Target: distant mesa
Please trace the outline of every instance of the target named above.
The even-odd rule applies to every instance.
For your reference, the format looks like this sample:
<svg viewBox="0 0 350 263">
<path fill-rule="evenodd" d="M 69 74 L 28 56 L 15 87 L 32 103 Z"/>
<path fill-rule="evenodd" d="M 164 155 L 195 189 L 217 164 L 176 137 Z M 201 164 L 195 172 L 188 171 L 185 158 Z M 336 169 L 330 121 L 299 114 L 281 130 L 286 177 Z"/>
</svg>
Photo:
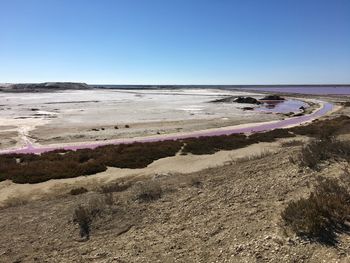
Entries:
<svg viewBox="0 0 350 263">
<path fill-rule="evenodd" d="M 62 82 L 47 82 L 45 83 L 34 83 L 22 84 L 24 83 L 18 84 L 0 84 L 0 91 L 7 92 L 47 92 L 61 90 L 82 90 L 91 89 L 91 87 L 85 83 Z"/>
</svg>

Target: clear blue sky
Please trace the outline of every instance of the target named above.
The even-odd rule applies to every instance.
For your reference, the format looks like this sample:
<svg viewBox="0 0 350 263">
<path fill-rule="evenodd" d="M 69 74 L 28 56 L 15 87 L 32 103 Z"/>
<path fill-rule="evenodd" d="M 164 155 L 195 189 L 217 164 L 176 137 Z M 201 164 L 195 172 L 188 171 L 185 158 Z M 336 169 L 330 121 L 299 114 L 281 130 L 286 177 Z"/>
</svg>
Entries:
<svg viewBox="0 0 350 263">
<path fill-rule="evenodd" d="M 0 0 L 0 82 L 80 81 L 89 83 L 140 84 L 239 84 L 320 83 L 350 83 L 350 0 L 109 0 Z"/>
</svg>

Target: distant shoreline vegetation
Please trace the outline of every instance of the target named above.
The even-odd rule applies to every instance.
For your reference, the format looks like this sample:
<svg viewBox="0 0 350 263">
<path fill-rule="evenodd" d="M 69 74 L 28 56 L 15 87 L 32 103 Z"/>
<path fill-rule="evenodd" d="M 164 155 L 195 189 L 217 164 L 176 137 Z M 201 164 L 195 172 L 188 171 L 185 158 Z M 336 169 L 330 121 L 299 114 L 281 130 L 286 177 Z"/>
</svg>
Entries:
<svg viewBox="0 0 350 263">
<path fill-rule="evenodd" d="M 197 155 L 206 154 L 212 154 L 221 150 L 232 150 L 245 147 L 252 144 L 262 142 L 272 142 L 279 138 L 295 137 L 297 135 L 301 135 L 319 138 L 340 134 L 342 130 L 350 127 L 350 117 L 344 116 L 340 116 L 335 118 L 321 121 L 315 121 L 306 126 L 299 126 L 286 129 L 277 129 L 265 132 L 258 133 L 254 133 L 248 136 L 244 134 L 238 134 L 218 136 L 193 138 L 177 140 L 170 140 L 155 142 L 112 145 L 103 146 L 93 149 L 81 149 L 76 151 L 64 150 L 57 150 L 39 155 L 31 154 L 8 154 L 0 155 L 0 181 L 6 180 L 10 180 L 16 183 L 38 183 L 53 179 L 71 178 L 86 175 L 90 175 L 105 171 L 107 167 L 128 168 L 142 168 L 146 167 L 154 161 L 159 159 L 176 155 L 177 153 L 184 154 L 193 154 Z"/>
</svg>

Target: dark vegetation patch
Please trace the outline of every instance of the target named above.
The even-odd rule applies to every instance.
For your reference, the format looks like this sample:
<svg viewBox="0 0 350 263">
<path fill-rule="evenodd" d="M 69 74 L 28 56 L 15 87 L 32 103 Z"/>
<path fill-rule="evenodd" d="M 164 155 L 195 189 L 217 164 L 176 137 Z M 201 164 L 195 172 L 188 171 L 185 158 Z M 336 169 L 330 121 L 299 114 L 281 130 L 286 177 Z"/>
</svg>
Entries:
<svg viewBox="0 0 350 263">
<path fill-rule="evenodd" d="M 237 134 L 207 137 L 192 138 L 175 141 L 170 140 L 157 142 L 145 143 L 138 143 L 114 145 L 102 146 L 95 149 L 84 149 L 73 151 L 58 150 L 37 155 L 33 154 L 14 154 L 0 155 L 0 181 L 8 179 L 16 183 L 38 183 L 53 179 L 71 178 L 84 175 L 89 175 L 104 171 L 109 167 L 126 168 L 144 168 L 156 160 L 167 157 L 173 156 L 182 149 L 182 154 L 211 154 L 221 150 L 232 150 L 244 147 L 259 142 L 272 142 L 279 138 L 293 137 L 297 134 L 320 138 L 327 138 L 340 133 L 343 128 L 350 125 L 350 118 L 346 116 L 341 116 L 333 119 L 321 121 L 316 121 L 306 126 L 300 126 L 288 129 L 277 129 L 266 132 L 259 133 L 255 133 L 249 136 L 242 134 Z M 338 142 L 333 142 L 331 146 L 317 144 L 316 147 L 336 148 L 329 150 L 329 154 L 333 154 L 336 149 L 339 157 L 339 151 L 343 151 L 342 155 L 344 158 L 349 147 Z M 316 158 L 316 160 L 323 160 L 328 158 L 321 152 Z M 306 166 L 313 167 L 312 159 L 305 160 Z"/>
<path fill-rule="evenodd" d="M 136 184 L 134 189 L 135 193 L 135 199 L 140 201 L 143 202 L 148 202 L 156 200 L 162 197 L 162 188 L 159 182 L 153 180 L 149 180 L 149 181 L 140 182 Z"/>
<path fill-rule="evenodd" d="M 108 166 L 122 168 L 144 168 L 155 160 L 169 156 L 173 156 L 181 149 L 182 143 L 179 141 L 162 141 L 164 142 L 144 143 L 139 143 L 103 146 L 95 149 L 83 149 L 75 151 L 65 151 L 67 152 L 57 151 L 44 153 L 40 155 L 30 154 L 22 154 L 0 155 L 0 181 L 9 179 L 16 183 L 37 183 L 46 181 L 52 179 L 73 178 L 78 176 L 95 174 L 106 170 Z"/>
<path fill-rule="evenodd" d="M 239 103 L 254 104 L 260 104 L 262 103 L 257 100 L 257 99 L 250 97 L 239 97 L 233 102 Z"/>
<path fill-rule="evenodd" d="M 73 195 L 78 195 L 83 194 L 89 191 L 85 188 L 83 187 L 77 187 L 79 188 L 75 188 L 70 191 L 70 194 Z"/>
<path fill-rule="evenodd" d="M 231 150 L 241 148 L 246 146 L 250 144 L 248 140 L 246 135 L 242 134 L 231 134 L 233 135 L 214 136 L 210 136 L 197 138 L 193 138 L 184 140 L 185 144 L 182 151 L 185 153 L 190 153 L 199 155 L 202 154 L 211 154 L 216 152 L 220 150 Z"/>
<path fill-rule="evenodd" d="M 315 139 L 303 147 L 297 161 L 301 167 L 307 167 L 315 170 L 319 169 L 322 162 L 327 161 L 336 161 L 341 160 L 350 161 L 350 145 L 349 141 L 340 141 L 331 137 L 324 139 Z"/>
<path fill-rule="evenodd" d="M 107 194 L 107 193 L 122 192 L 126 190 L 132 186 L 132 183 L 130 182 L 114 182 L 114 183 L 101 186 L 100 191 L 101 192 Z"/>
<path fill-rule="evenodd" d="M 341 102 L 341 105 L 345 107 L 350 107 L 350 101 L 343 101 L 345 102 Z"/>
<path fill-rule="evenodd" d="M 73 220 L 73 222 L 75 222 L 79 225 L 80 235 L 81 238 L 85 238 L 87 241 L 90 237 L 90 232 L 92 220 L 92 217 L 90 212 L 87 208 L 82 206 L 78 206 L 74 211 Z"/>
<path fill-rule="evenodd" d="M 281 142 L 281 146 L 284 147 L 289 147 L 300 146 L 304 145 L 304 142 L 300 140 L 289 140 L 291 141 L 287 141 Z"/>
<path fill-rule="evenodd" d="M 337 243 L 337 233 L 348 232 L 349 228 L 348 222 L 350 214 L 350 194 L 346 186 L 345 186 L 337 179 L 324 179 L 320 178 L 317 183 L 314 190 L 308 198 L 302 198 L 296 201 L 291 201 L 282 213 L 282 218 L 288 227 L 289 227 L 299 236 L 320 242 L 333 245 Z"/>
<path fill-rule="evenodd" d="M 267 96 L 266 96 L 259 100 L 270 100 L 268 101 L 276 100 L 281 101 L 279 100 L 284 100 L 286 99 L 278 95 L 269 95 Z"/>
<path fill-rule="evenodd" d="M 343 115 L 340 116 L 332 119 L 324 120 L 316 120 L 311 123 L 308 125 L 302 125 L 290 128 L 289 131 L 293 132 L 295 134 L 313 137 L 322 138 L 326 138 L 331 136 L 340 134 L 343 131 L 350 126 L 350 117 Z"/>
<path fill-rule="evenodd" d="M 238 96 L 240 97 L 232 96 L 227 96 L 227 97 L 219 99 L 217 99 L 210 102 L 215 103 L 234 103 L 257 104 L 257 105 L 262 103 L 258 101 L 258 100 L 252 97 L 246 97 Z"/>
<path fill-rule="evenodd" d="M 275 129 L 270 131 L 262 133 L 255 133 L 249 136 L 248 138 L 251 142 L 252 145 L 252 143 L 265 142 L 273 142 L 277 140 L 275 139 L 286 138 L 295 137 L 295 134 L 291 133 L 288 129 Z"/>
</svg>

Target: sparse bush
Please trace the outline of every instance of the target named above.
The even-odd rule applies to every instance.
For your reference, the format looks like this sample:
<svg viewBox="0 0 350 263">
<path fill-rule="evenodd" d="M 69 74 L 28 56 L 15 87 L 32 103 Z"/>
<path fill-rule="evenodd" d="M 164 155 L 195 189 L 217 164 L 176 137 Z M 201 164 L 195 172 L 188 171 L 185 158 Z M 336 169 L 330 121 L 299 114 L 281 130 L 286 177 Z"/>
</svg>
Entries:
<svg viewBox="0 0 350 263">
<path fill-rule="evenodd" d="M 346 141 L 339 141 L 331 138 L 329 139 L 314 140 L 303 147 L 299 156 L 299 162 L 300 166 L 304 167 L 308 167 L 315 170 L 319 169 L 322 161 L 329 160 L 335 160 L 339 159 L 350 160 L 350 143 Z"/>
<path fill-rule="evenodd" d="M 88 201 L 87 208 L 91 216 L 94 217 L 102 214 L 106 207 L 106 200 L 101 196 L 97 196 L 93 197 Z"/>
<path fill-rule="evenodd" d="M 78 223 L 80 230 L 80 235 L 83 239 L 85 237 L 87 241 L 90 237 L 90 234 L 92 219 L 90 212 L 88 209 L 82 206 L 78 206 L 74 211 L 74 221 Z"/>
<path fill-rule="evenodd" d="M 137 200 L 144 201 L 152 201 L 161 198 L 162 193 L 162 189 L 159 183 L 155 181 L 145 181 L 147 182 L 142 182 L 138 183 L 135 187 L 135 196 Z"/>
<path fill-rule="evenodd" d="M 121 192 L 127 190 L 131 185 L 131 183 L 127 183 L 128 182 L 124 183 L 115 183 L 107 185 L 101 186 L 100 190 L 102 193 L 106 193 Z"/>
<path fill-rule="evenodd" d="M 9 179 L 16 183 L 37 183 L 46 181 L 52 179 L 73 178 L 78 176 L 95 174 L 106 170 L 108 166 L 123 168 L 144 168 L 155 160 L 166 157 L 175 155 L 181 148 L 183 142 L 177 141 L 161 141 L 163 142 L 145 143 L 136 143 L 125 145 L 112 145 L 99 147 L 95 149 L 85 149 L 74 151 L 66 151 L 63 155 L 61 151 L 56 151 L 40 154 L 42 155 L 26 154 L 20 154 L 0 155 L 0 181 Z"/>
<path fill-rule="evenodd" d="M 343 101 L 345 102 L 341 102 L 341 105 L 345 107 L 350 107 L 350 101 Z"/>
<path fill-rule="evenodd" d="M 346 221 L 349 220 L 350 210 L 350 194 L 345 187 L 340 184 L 338 180 L 334 179 L 320 179 L 315 188 L 308 198 L 301 198 L 300 200 L 290 202 L 286 208 L 282 213 L 282 218 L 285 222 L 297 235 L 307 237 L 322 242 L 333 244 L 336 242 L 336 233 L 347 229 Z"/>
<path fill-rule="evenodd" d="M 274 152 L 265 149 L 258 153 L 254 154 L 239 158 L 233 159 L 233 157 L 231 163 L 243 163 L 248 161 L 257 160 L 264 158 L 268 156 L 270 156 L 274 154 Z"/>
<path fill-rule="evenodd" d="M 2 206 L 2 208 L 16 207 L 20 206 L 25 205 L 28 203 L 28 198 L 20 197 L 8 197 L 4 202 Z"/>
<path fill-rule="evenodd" d="M 191 186 L 196 187 L 198 188 L 202 186 L 202 182 L 198 176 L 192 176 L 189 178 L 190 184 Z"/>
<path fill-rule="evenodd" d="M 114 197 L 112 192 L 108 192 L 110 193 L 104 193 L 104 200 L 106 205 L 110 207 L 111 206 L 113 205 L 115 201 L 114 202 Z"/>
<path fill-rule="evenodd" d="M 285 141 L 280 143 L 282 147 L 291 147 L 300 146 L 304 144 L 304 142 L 300 140 L 288 140 L 290 141 Z"/>
<path fill-rule="evenodd" d="M 198 155 L 205 154 L 211 154 L 216 152 L 220 150 L 232 150 L 244 147 L 250 144 L 246 137 L 246 135 L 242 134 L 233 134 L 231 135 L 225 135 L 219 136 L 205 137 L 193 138 L 184 140 L 185 144 L 183 148 L 183 153 L 190 153 Z"/>
<path fill-rule="evenodd" d="M 250 144 L 254 143 L 263 142 L 273 142 L 280 138 L 286 138 L 295 137 L 295 134 L 291 133 L 288 129 L 274 129 L 274 130 L 263 132 L 254 133 L 248 137 Z"/>
<path fill-rule="evenodd" d="M 350 117 L 343 115 L 338 117 L 331 119 L 320 121 L 321 120 L 316 120 L 313 122 L 307 125 L 302 125 L 290 128 L 288 129 L 292 132 L 296 134 L 308 136 L 322 139 L 331 137 L 335 135 L 340 134 L 342 130 L 343 130 L 350 126 Z"/>
<path fill-rule="evenodd" d="M 70 194 L 73 195 L 78 195 L 88 192 L 88 191 L 87 189 L 83 187 L 81 187 L 77 188 L 71 189 Z"/>
</svg>

